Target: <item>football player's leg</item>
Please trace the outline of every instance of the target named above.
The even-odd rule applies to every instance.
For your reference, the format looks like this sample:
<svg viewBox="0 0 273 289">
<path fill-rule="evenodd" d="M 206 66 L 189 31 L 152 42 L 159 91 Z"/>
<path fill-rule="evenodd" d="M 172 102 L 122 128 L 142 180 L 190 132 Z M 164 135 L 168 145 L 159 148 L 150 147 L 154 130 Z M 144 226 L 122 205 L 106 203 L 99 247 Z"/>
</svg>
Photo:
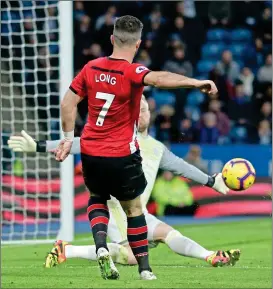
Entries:
<svg viewBox="0 0 273 289">
<path fill-rule="evenodd" d="M 84 246 L 77 246 L 71 245 L 66 242 L 59 240 L 55 243 L 53 248 L 49 254 L 54 254 L 55 257 L 52 264 L 45 267 L 52 267 L 58 264 L 64 262 L 68 258 L 83 258 L 91 260 L 96 260 L 98 249 L 103 248 L 109 251 L 111 250 L 110 254 L 115 255 L 119 248 L 119 244 L 111 244 L 110 243 L 108 247 L 106 243 L 107 230 L 107 226 L 109 218 L 109 213 L 106 204 L 102 202 L 100 198 L 96 197 L 91 197 L 89 201 L 88 212 L 88 216 L 91 224 L 94 240 L 96 245 Z"/>
<path fill-rule="evenodd" d="M 83 175 L 85 183 L 90 193 L 90 198 L 88 204 L 87 212 L 96 248 L 97 259 L 101 272 L 102 277 L 105 279 L 119 279 L 119 274 L 110 255 L 109 250 L 107 246 L 107 235 L 109 219 L 110 216 L 107 201 L 110 198 L 109 189 L 106 182 L 105 184 L 104 174 L 103 174 L 105 167 L 104 159 L 89 156 L 82 154 L 82 161 Z"/>
<path fill-rule="evenodd" d="M 136 199 L 128 201 L 120 201 L 121 205 L 123 208 L 127 216 L 127 225 L 128 223 L 127 232 L 127 237 L 129 244 L 136 259 L 139 267 L 139 272 L 142 279 L 149 280 L 157 279 L 152 272 L 151 268 L 149 264 L 148 249 L 147 230 L 147 226 L 145 217 L 142 211 L 142 207 L 140 197 L 137 197 Z"/>
<path fill-rule="evenodd" d="M 109 219 L 109 212 L 106 200 L 98 196 L 91 196 L 89 200 L 87 211 L 88 216 L 92 230 L 94 240 L 96 247 L 96 249 L 97 253 L 100 248 L 104 248 L 108 251 L 107 243 L 106 238 L 107 240 L 107 234 Z"/>
<path fill-rule="evenodd" d="M 108 225 L 108 229 L 107 233 L 110 239 L 111 243 L 106 243 L 110 254 L 114 262 L 119 254 L 122 246 L 118 244 L 123 240 L 127 238 L 126 233 L 126 227 L 123 231 L 118 229 L 115 218 L 119 217 L 119 221 L 122 228 L 122 215 L 116 213 L 116 209 L 110 206 L 109 211 L 110 219 Z M 76 246 L 67 244 L 65 248 L 65 258 L 81 258 L 91 260 L 96 260 L 97 256 L 96 252 L 96 248 L 94 245 L 80 246 Z M 126 226 L 126 215 L 124 222 Z M 107 206 L 109 203 L 107 201 Z M 123 213 L 125 216 L 124 212 Z"/>
<path fill-rule="evenodd" d="M 108 243 L 107 245 L 111 257 L 114 262 L 125 265 L 133 265 L 137 264 L 136 260 L 128 244 L 127 237 L 127 217 L 118 201 L 109 200 L 107 203 L 109 208 L 110 220 L 109 219 L 108 229 L 107 233 L 111 243 Z M 66 258 L 82 258 L 90 260 L 97 260 L 96 248 L 94 245 L 86 246 L 76 246 L 68 244 L 65 247 L 64 254 Z"/>
<path fill-rule="evenodd" d="M 110 278 L 115 278 L 116 274 L 112 273 L 116 270 L 112 270 L 111 268 L 116 269 L 112 265 L 112 261 L 109 252 L 106 241 L 107 235 L 107 231 L 109 219 L 109 213 L 107 205 L 106 200 L 98 196 L 92 196 L 89 200 L 87 212 L 91 227 L 96 249 L 95 252 L 101 271 L 103 278 L 107 279 Z M 65 251 L 69 254 L 69 250 L 71 253 L 71 248 L 67 248 L 67 243 L 60 240 L 55 243 L 53 248 L 46 258 L 45 267 L 50 268 L 55 266 L 60 263 L 64 262 L 66 258 Z M 81 249 L 76 249 L 78 253 L 83 250 Z M 74 252 L 75 248 L 72 247 L 72 251 Z M 92 254 L 92 248 L 91 251 Z"/>
<path fill-rule="evenodd" d="M 138 151 L 128 157 L 121 159 L 119 173 L 117 176 L 117 184 L 115 189 L 112 194 L 118 199 L 127 217 L 127 239 L 138 264 L 141 279 L 146 280 L 152 280 L 156 279 L 155 275 L 152 272 L 149 262 L 148 248 L 147 231 L 147 226 L 141 203 L 140 196 L 144 191 L 147 183 L 141 164 L 142 159 L 139 151 Z"/>
<path fill-rule="evenodd" d="M 194 241 L 182 235 L 181 233 L 170 226 L 162 222 L 162 223 L 158 224 L 154 231 L 154 240 L 155 240 L 166 243 L 170 248 L 173 251 L 178 254 L 185 256 L 206 260 L 207 257 L 214 253 L 213 251 L 210 251 L 206 249 Z"/>
<path fill-rule="evenodd" d="M 106 240 L 107 236 L 107 232 L 109 220 L 109 211 L 107 201 L 110 197 L 109 193 L 106 189 L 102 178 L 104 165 L 103 160 L 100 161 L 98 158 L 83 154 L 81 155 L 82 161 L 82 165 L 84 182 L 90 193 L 90 198 L 88 202 L 87 214 L 89 219 L 92 232 L 97 251 L 102 248 L 108 251 Z"/>
<path fill-rule="evenodd" d="M 65 259 L 76 258 L 80 258 L 95 261 L 97 260 L 96 246 L 94 245 L 81 245 L 83 246 L 67 244 L 64 249 L 63 251 L 63 255 Z M 122 250 L 123 246 L 115 243 L 108 243 L 107 246 L 109 250 L 110 255 L 115 263 L 116 260 L 120 255 L 123 256 L 120 252 L 124 252 Z"/>
<path fill-rule="evenodd" d="M 215 251 L 210 251 L 206 249 L 199 244 L 189 238 L 182 235 L 181 233 L 165 223 L 162 222 L 156 226 L 153 233 L 153 237 L 155 241 L 166 243 L 170 248 L 173 251 L 178 254 L 189 257 L 205 260 L 211 265 L 215 267 L 227 265 L 234 265 L 239 260 L 240 254 L 240 250 L 233 250 L 225 251 L 221 250 Z M 148 231 L 149 229 L 149 222 L 148 224 Z"/>
<path fill-rule="evenodd" d="M 119 279 L 119 272 L 115 266 L 110 254 L 109 249 L 107 245 L 107 235 L 109 219 L 109 214 L 108 207 L 106 202 L 103 198 L 96 196 L 91 196 L 89 202 L 87 211 L 92 230 L 92 232 L 96 248 L 97 259 L 101 270 L 101 274 L 104 279 Z"/>
<path fill-rule="evenodd" d="M 53 249 L 52 247 L 51 251 L 47 254 L 44 266 L 47 268 L 51 268 L 56 266 L 64 262 L 68 259 L 73 258 L 80 258 L 89 260 L 93 261 L 97 261 L 96 245 L 84 245 L 82 246 L 72 245 L 67 242 L 59 240 L 54 243 Z M 128 244 L 124 246 L 116 243 L 108 243 L 107 245 L 109 250 L 109 254 L 114 262 L 125 265 L 133 265 L 137 264 L 137 263 Z"/>
</svg>

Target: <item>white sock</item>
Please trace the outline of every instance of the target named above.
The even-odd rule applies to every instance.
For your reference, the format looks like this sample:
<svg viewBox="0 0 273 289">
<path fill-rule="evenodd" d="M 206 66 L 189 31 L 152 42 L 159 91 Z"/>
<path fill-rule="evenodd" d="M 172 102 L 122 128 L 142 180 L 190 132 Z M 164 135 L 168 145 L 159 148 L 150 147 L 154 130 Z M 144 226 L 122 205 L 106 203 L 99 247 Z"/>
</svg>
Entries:
<svg viewBox="0 0 273 289">
<path fill-rule="evenodd" d="M 96 249 L 95 245 L 76 246 L 74 245 L 66 245 L 65 248 L 65 254 L 66 258 L 81 258 L 91 260 L 96 260 Z"/>
<path fill-rule="evenodd" d="M 209 256 L 215 252 L 213 251 L 209 251 L 204 248 L 194 241 L 184 236 L 179 232 L 175 230 L 171 230 L 173 231 L 169 232 L 165 240 L 165 243 L 169 246 L 171 250 L 178 254 L 185 256 L 190 257 L 201 259 L 205 259 Z"/>
<path fill-rule="evenodd" d="M 96 248 L 95 245 L 91 245 L 77 246 L 69 244 L 65 246 L 65 254 L 66 258 L 81 258 L 91 260 L 97 260 Z M 121 245 L 114 243 L 110 243 L 108 244 L 107 244 L 109 251 L 110 254 L 114 262 L 115 262 L 119 254 Z"/>
</svg>

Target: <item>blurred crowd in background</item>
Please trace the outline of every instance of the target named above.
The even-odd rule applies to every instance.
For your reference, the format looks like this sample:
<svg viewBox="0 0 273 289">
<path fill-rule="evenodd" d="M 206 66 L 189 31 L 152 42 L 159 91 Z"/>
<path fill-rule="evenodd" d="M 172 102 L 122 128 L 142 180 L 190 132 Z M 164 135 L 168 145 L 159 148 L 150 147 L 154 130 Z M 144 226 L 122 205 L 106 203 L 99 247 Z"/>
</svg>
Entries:
<svg viewBox="0 0 273 289">
<path fill-rule="evenodd" d="M 76 75 L 86 62 L 98 57 L 110 55 L 112 51 L 110 37 L 116 17 L 128 14 L 138 17 L 144 24 L 142 44 L 134 60 L 153 70 L 166 70 L 190 77 L 214 80 L 219 90 L 218 95 L 209 97 L 196 90 L 177 89 L 169 91 L 146 87 L 144 93 L 148 100 L 152 116 L 150 130 L 150 134 L 166 144 L 175 143 L 225 144 L 240 143 L 271 144 L 272 88 L 272 1 L 200 1 L 186 0 L 181 2 L 111 1 L 98 2 L 90 1 L 74 1 L 74 69 Z M 2 43 L 1 56 L 6 59 L 10 59 L 8 71 L 12 71 L 13 81 L 20 85 L 29 106 L 36 106 L 39 118 L 38 122 L 44 125 L 43 130 L 49 130 L 48 119 L 59 118 L 59 56 L 58 43 L 59 37 L 57 1 L 36 1 L 34 10 L 32 1 L 15 1 L 8 4 L 3 0 L 2 7 L 1 39 Z M 79 116 L 77 120 L 77 133 L 80 134 L 87 115 L 86 100 L 79 104 Z M 58 121 L 54 123 L 58 129 Z"/>
<path fill-rule="evenodd" d="M 187 90 L 183 89 L 166 91 L 148 88 L 143 92 L 148 99 L 152 116 L 150 134 L 167 144 L 172 142 L 217 144 L 246 143 L 267 144 L 271 143 L 272 81 L 272 27 L 272 1 L 199 1 L 186 0 L 182 2 L 157 2 L 134 1 L 128 2 L 116 1 L 93 4 L 93 2 L 75 1 L 74 6 L 75 74 L 79 71 L 86 62 L 101 56 L 110 55 L 113 49 L 109 40 L 113 29 L 115 18 L 121 15 L 131 14 L 139 18 L 144 24 L 144 28 L 141 47 L 136 55 L 135 62 L 141 63 L 153 70 L 165 70 L 200 79 L 212 79 L 216 84 L 219 91 L 217 96 L 209 97 L 195 90 Z M 86 115 L 86 103 L 81 103 L 78 127 L 80 132 L 85 119 Z"/>
</svg>

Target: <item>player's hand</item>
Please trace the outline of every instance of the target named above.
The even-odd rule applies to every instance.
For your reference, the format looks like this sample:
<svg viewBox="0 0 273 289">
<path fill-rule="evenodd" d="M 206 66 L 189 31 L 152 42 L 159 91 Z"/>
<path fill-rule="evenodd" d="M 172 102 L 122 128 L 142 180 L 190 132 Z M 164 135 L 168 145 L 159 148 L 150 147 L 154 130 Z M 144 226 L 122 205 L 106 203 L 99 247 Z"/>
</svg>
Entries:
<svg viewBox="0 0 273 289">
<path fill-rule="evenodd" d="M 213 176 L 213 177 L 215 180 L 215 182 L 212 188 L 216 191 L 222 194 L 226 195 L 229 191 L 230 190 L 226 185 L 223 179 L 222 174 L 223 173 L 220 173 Z"/>
<path fill-rule="evenodd" d="M 8 143 L 9 148 L 15 152 L 36 152 L 37 146 L 37 142 L 29 135 L 23 130 L 22 129 L 21 134 L 23 136 L 12 136 L 9 138 Z"/>
<path fill-rule="evenodd" d="M 65 160 L 69 154 L 71 150 L 73 142 L 72 140 L 63 139 L 59 144 L 59 145 L 56 151 L 55 158 L 57 161 L 61 162 Z"/>
<path fill-rule="evenodd" d="M 210 95 L 214 95 L 218 93 L 218 90 L 214 82 L 210 80 L 202 80 L 204 81 L 199 81 L 199 83 L 197 87 L 202 93 L 205 93 Z"/>
</svg>

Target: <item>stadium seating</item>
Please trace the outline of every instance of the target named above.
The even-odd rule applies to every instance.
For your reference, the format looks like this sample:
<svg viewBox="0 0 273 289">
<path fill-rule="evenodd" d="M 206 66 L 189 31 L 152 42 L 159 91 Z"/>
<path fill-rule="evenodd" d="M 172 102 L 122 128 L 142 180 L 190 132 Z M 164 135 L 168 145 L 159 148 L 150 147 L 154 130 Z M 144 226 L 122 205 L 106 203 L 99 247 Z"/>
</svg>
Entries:
<svg viewBox="0 0 273 289">
<path fill-rule="evenodd" d="M 222 53 L 225 48 L 225 45 L 222 43 L 208 43 L 204 45 L 203 44 L 202 51 L 202 59 L 213 60 L 217 60 L 222 57 L 221 56 Z"/>
<path fill-rule="evenodd" d="M 193 122 L 197 122 L 200 118 L 201 114 L 200 109 L 198 106 L 194 106 L 188 105 L 185 107 L 185 111 L 186 115 L 190 115 L 192 117 L 190 117 Z"/>
<path fill-rule="evenodd" d="M 155 89 L 157 90 L 153 90 L 152 96 L 155 100 L 157 108 L 163 105 L 169 105 L 173 106 L 175 103 L 175 95 L 172 93 L 168 91 L 164 90 L 159 90 Z"/>
<path fill-rule="evenodd" d="M 245 143 L 245 142 L 247 138 L 247 131 L 245 127 L 241 126 L 237 126 L 232 128 L 230 135 L 231 138 L 234 143 L 239 144 Z"/>
<path fill-rule="evenodd" d="M 244 61 L 240 59 L 235 59 L 240 68 L 241 69 L 245 67 L 245 61 Z"/>
<path fill-rule="evenodd" d="M 254 58 L 256 52 L 252 43 L 253 37 L 251 31 L 247 29 L 235 29 L 230 31 L 225 29 L 212 29 L 208 30 L 207 35 L 207 42 L 202 46 L 201 51 L 201 60 L 197 64 L 196 71 L 201 79 L 208 76 L 208 72 L 214 67 L 215 63 L 221 59 L 222 52 L 226 49 L 231 51 L 233 55 L 233 59 L 238 63 L 241 69 L 246 65 L 251 64 L 249 65 L 256 73 L 257 68 L 252 59 Z M 258 59 L 259 61 L 259 66 L 262 65 L 262 59 Z"/>
<path fill-rule="evenodd" d="M 202 93 L 198 90 L 195 90 L 191 91 L 188 95 L 187 100 L 187 104 L 191 106 L 197 106 L 201 104 L 204 100 L 204 98 L 205 98 L 203 93 Z"/>
<path fill-rule="evenodd" d="M 213 42 L 228 42 L 230 38 L 230 34 L 227 30 L 223 29 L 209 29 L 207 33 L 207 40 Z"/>
<path fill-rule="evenodd" d="M 197 64 L 197 72 L 200 74 L 206 74 L 210 71 L 211 71 L 214 66 L 215 66 L 216 62 L 217 61 L 207 60 L 200 60 Z"/>
<path fill-rule="evenodd" d="M 232 53 L 233 55 L 234 60 L 235 59 L 243 59 L 245 54 L 245 50 L 246 51 L 248 47 L 244 44 L 232 44 L 227 47 Z"/>
<path fill-rule="evenodd" d="M 234 29 L 231 33 L 231 42 L 235 42 L 250 43 L 252 40 L 252 33 L 247 29 Z"/>
</svg>

